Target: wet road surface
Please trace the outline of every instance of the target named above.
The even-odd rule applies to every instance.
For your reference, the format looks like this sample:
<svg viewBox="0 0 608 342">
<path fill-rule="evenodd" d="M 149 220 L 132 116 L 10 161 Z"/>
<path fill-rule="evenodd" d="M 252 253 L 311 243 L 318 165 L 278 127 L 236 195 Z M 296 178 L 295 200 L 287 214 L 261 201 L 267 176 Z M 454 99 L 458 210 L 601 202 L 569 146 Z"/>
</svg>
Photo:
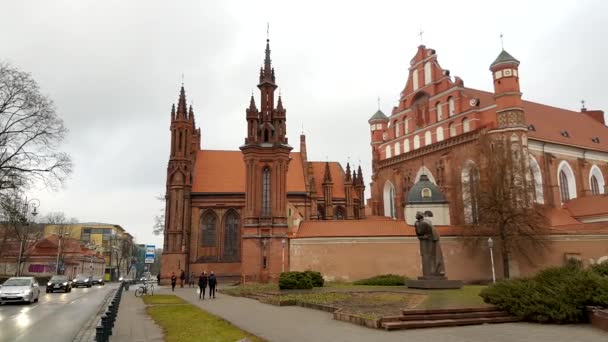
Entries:
<svg viewBox="0 0 608 342">
<path fill-rule="evenodd" d="M 108 284 L 104 286 L 94 286 L 90 288 L 74 288 L 71 293 L 45 293 L 45 287 L 41 286 L 41 291 L 39 301 L 30 305 L 18 303 L 5 304 L 0 306 L 0 341 L 72 341 L 76 334 L 91 317 L 97 313 L 99 306 L 109 291 L 118 286 L 114 284 Z"/>
</svg>

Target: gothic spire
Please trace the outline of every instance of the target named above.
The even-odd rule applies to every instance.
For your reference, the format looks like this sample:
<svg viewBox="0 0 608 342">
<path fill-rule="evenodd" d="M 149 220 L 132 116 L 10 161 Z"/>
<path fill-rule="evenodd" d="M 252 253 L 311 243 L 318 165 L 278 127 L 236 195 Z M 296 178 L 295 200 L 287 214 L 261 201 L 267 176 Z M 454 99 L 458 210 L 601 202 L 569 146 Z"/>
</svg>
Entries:
<svg viewBox="0 0 608 342">
<path fill-rule="evenodd" d="M 352 180 L 351 177 L 351 171 L 349 163 L 347 162 L 346 170 L 345 175 L 345 179 L 346 181 L 350 181 Z"/>
<path fill-rule="evenodd" d="M 183 85 L 182 85 L 178 102 L 177 113 L 177 119 L 181 118 L 186 119 L 187 115 L 187 107 L 186 103 L 185 90 Z"/>
<path fill-rule="evenodd" d="M 271 63 L 270 53 L 271 51 L 269 45 L 269 39 L 266 40 L 266 45 L 264 62 L 264 66 L 261 68 L 260 73 L 260 84 L 267 82 L 273 84 L 275 83 L 275 79 L 274 70 Z"/>
<path fill-rule="evenodd" d="M 171 120 L 174 121 L 175 119 L 175 104 L 172 104 L 171 115 Z"/>
<path fill-rule="evenodd" d="M 283 107 L 281 95 L 279 94 L 277 107 L 277 111 L 282 111 L 284 108 Z"/>
<path fill-rule="evenodd" d="M 353 168 L 352 173 L 352 180 L 354 185 L 357 185 L 358 184 L 358 180 L 357 175 L 355 170 Z"/>
<path fill-rule="evenodd" d="M 323 183 L 332 183 L 332 178 L 330 170 L 329 162 L 326 162 L 325 166 L 324 179 Z"/>
<path fill-rule="evenodd" d="M 357 180 L 359 184 L 360 185 L 364 185 L 364 183 L 363 179 L 361 166 L 359 164 L 357 172 Z"/>
</svg>

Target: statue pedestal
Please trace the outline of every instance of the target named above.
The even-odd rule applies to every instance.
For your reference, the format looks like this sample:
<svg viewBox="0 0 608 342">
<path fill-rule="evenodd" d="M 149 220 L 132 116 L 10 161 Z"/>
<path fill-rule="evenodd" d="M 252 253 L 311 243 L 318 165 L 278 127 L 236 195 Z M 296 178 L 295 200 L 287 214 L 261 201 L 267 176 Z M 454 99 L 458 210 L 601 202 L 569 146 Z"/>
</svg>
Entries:
<svg viewBox="0 0 608 342">
<path fill-rule="evenodd" d="M 415 280 L 407 280 L 405 285 L 409 288 L 424 289 L 458 289 L 462 288 L 463 284 L 461 280 L 449 280 L 444 276 L 425 276 L 417 278 L 419 279 Z"/>
</svg>

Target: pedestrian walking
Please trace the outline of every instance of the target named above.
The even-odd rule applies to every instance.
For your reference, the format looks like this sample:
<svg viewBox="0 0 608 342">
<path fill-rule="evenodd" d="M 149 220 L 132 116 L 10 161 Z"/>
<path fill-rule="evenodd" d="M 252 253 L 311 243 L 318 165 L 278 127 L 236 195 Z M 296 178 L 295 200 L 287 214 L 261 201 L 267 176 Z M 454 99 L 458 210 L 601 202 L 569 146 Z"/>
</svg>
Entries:
<svg viewBox="0 0 608 342">
<path fill-rule="evenodd" d="M 189 282 L 189 287 L 195 287 L 196 276 L 194 272 L 192 272 L 190 273 Z"/>
<path fill-rule="evenodd" d="M 157 275 L 157 284 L 160 285 L 161 277 L 160 271 Z"/>
<path fill-rule="evenodd" d="M 203 301 L 205 296 L 205 292 L 208 282 L 208 277 L 206 273 L 206 272 L 203 271 L 198 280 L 199 292 L 199 301 L 202 297 Z"/>
<path fill-rule="evenodd" d="M 215 298 L 215 293 L 217 282 L 216 276 L 215 275 L 213 271 L 211 271 L 209 277 L 208 276 L 209 290 L 209 297 L 211 298 Z"/>
<path fill-rule="evenodd" d="M 182 270 L 181 269 L 180 278 L 180 288 L 183 288 L 184 282 L 186 275 L 184 271 Z"/>
<path fill-rule="evenodd" d="M 171 278 L 170 277 L 171 281 L 172 292 L 174 292 L 174 290 L 176 286 L 177 278 L 174 271 L 173 273 L 172 271 Z"/>
</svg>

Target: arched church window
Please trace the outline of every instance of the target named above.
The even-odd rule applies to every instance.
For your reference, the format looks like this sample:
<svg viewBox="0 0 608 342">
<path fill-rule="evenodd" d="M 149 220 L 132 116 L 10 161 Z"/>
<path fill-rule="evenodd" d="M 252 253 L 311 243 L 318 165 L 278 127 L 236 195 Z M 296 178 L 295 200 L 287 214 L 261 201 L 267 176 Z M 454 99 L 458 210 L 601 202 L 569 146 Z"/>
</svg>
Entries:
<svg viewBox="0 0 608 342">
<path fill-rule="evenodd" d="M 421 197 L 425 198 L 429 197 L 428 198 L 432 197 L 432 193 L 431 189 L 427 188 L 423 188 L 421 192 Z"/>
<path fill-rule="evenodd" d="M 456 136 L 457 132 L 456 131 L 456 126 L 453 122 L 449 124 L 449 127 L 450 137 L 452 137 Z"/>
<path fill-rule="evenodd" d="M 535 202 L 540 204 L 544 204 L 544 199 L 542 179 L 542 175 L 539 164 L 531 154 L 529 158 L 530 160 L 530 169 L 534 180 L 535 196 Z"/>
<path fill-rule="evenodd" d="M 470 119 L 466 118 L 465 117 L 462 121 L 463 129 L 463 133 L 466 133 L 470 131 Z"/>
<path fill-rule="evenodd" d="M 414 69 L 413 72 L 412 76 L 413 84 L 413 89 L 414 91 L 418 89 L 419 87 L 418 69 Z"/>
<path fill-rule="evenodd" d="M 234 210 L 229 210 L 226 214 L 224 218 L 224 238 L 223 255 L 222 259 L 225 261 L 234 262 L 239 260 L 239 218 L 238 213 Z"/>
<path fill-rule="evenodd" d="M 391 152 L 391 146 L 389 145 L 390 146 L 386 146 L 385 153 L 386 160 L 387 159 L 392 157 Z"/>
<path fill-rule="evenodd" d="M 269 136 L 269 131 L 268 129 L 264 129 L 263 142 L 267 143 L 267 141 L 268 143 L 270 139 Z"/>
<path fill-rule="evenodd" d="M 335 219 L 338 220 L 344 220 L 346 216 L 345 212 L 344 207 L 340 206 L 337 206 L 335 212 Z"/>
<path fill-rule="evenodd" d="M 562 161 L 558 168 L 558 178 L 560 190 L 560 195 L 562 203 L 577 197 L 576 187 L 576 183 L 573 170 L 570 166 L 566 161 Z"/>
<path fill-rule="evenodd" d="M 455 115 L 455 105 L 453 97 L 449 97 L 448 100 L 448 113 L 449 117 L 451 117 Z"/>
<path fill-rule="evenodd" d="M 271 214 L 271 192 L 270 194 L 271 188 L 271 172 L 269 168 L 265 167 L 262 174 L 262 215 L 265 217 L 269 217 Z"/>
<path fill-rule="evenodd" d="M 405 139 L 404 142 L 404 153 L 406 153 L 410 151 L 410 146 L 409 139 Z"/>
<path fill-rule="evenodd" d="M 432 133 L 429 131 L 428 130 L 425 134 L 425 146 L 432 144 Z"/>
<path fill-rule="evenodd" d="M 384 216 L 394 218 L 396 217 L 395 198 L 395 189 L 393 185 L 390 181 L 386 181 L 384 188 L 383 194 L 384 210 Z"/>
<path fill-rule="evenodd" d="M 217 215 L 211 210 L 207 210 L 201 218 L 201 246 L 206 247 L 215 247 L 217 242 Z"/>
<path fill-rule="evenodd" d="M 425 84 L 426 85 L 431 83 L 432 81 L 432 75 L 431 62 L 426 62 L 424 65 Z"/>
<path fill-rule="evenodd" d="M 400 154 L 401 153 L 400 148 L 400 144 L 401 143 L 397 142 L 394 144 L 394 148 L 395 156 Z"/>
<path fill-rule="evenodd" d="M 569 201 L 570 197 L 568 186 L 568 179 L 564 170 L 560 170 L 559 175 L 560 189 L 560 193 L 562 202 Z"/>
<path fill-rule="evenodd" d="M 442 141 L 444 139 L 443 128 L 441 126 L 437 128 L 436 133 L 436 137 L 437 141 Z"/>
<path fill-rule="evenodd" d="M 414 149 L 418 149 L 420 146 L 420 137 L 417 135 L 414 136 L 413 144 Z"/>
<path fill-rule="evenodd" d="M 605 190 L 605 181 L 603 175 L 601 171 L 597 165 L 593 165 L 590 171 L 590 185 L 591 191 L 593 195 L 604 194 Z"/>
<path fill-rule="evenodd" d="M 317 207 L 317 215 L 319 220 L 323 220 L 325 217 L 325 209 L 323 205 L 322 204 L 318 204 Z"/>
<path fill-rule="evenodd" d="M 428 94 L 422 91 L 416 94 L 413 99 L 412 109 L 414 114 L 415 124 L 415 128 L 419 129 L 429 124 L 430 124 L 429 99 L 430 98 Z"/>
<path fill-rule="evenodd" d="M 474 162 L 468 161 L 463 168 L 461 176 L 462 186 L 462 192 L 465 222 L 468 224 L 474 224 L 478 222 L 479 216 L 480 177 L 478 169 Z"/>
<path fill-rule="evenodd" d="M 443 120 L 442 106 L 440 102 L 437 102 L 436 106 L 436 110 L 437 122 Z"/>
<path fill-rule="evenodd" d="M 406 117 L 404 121 L 404 130 L 405 134 L 409 134 L 409 121 L 410 121 L 409 117 Z"/>
</svg>

